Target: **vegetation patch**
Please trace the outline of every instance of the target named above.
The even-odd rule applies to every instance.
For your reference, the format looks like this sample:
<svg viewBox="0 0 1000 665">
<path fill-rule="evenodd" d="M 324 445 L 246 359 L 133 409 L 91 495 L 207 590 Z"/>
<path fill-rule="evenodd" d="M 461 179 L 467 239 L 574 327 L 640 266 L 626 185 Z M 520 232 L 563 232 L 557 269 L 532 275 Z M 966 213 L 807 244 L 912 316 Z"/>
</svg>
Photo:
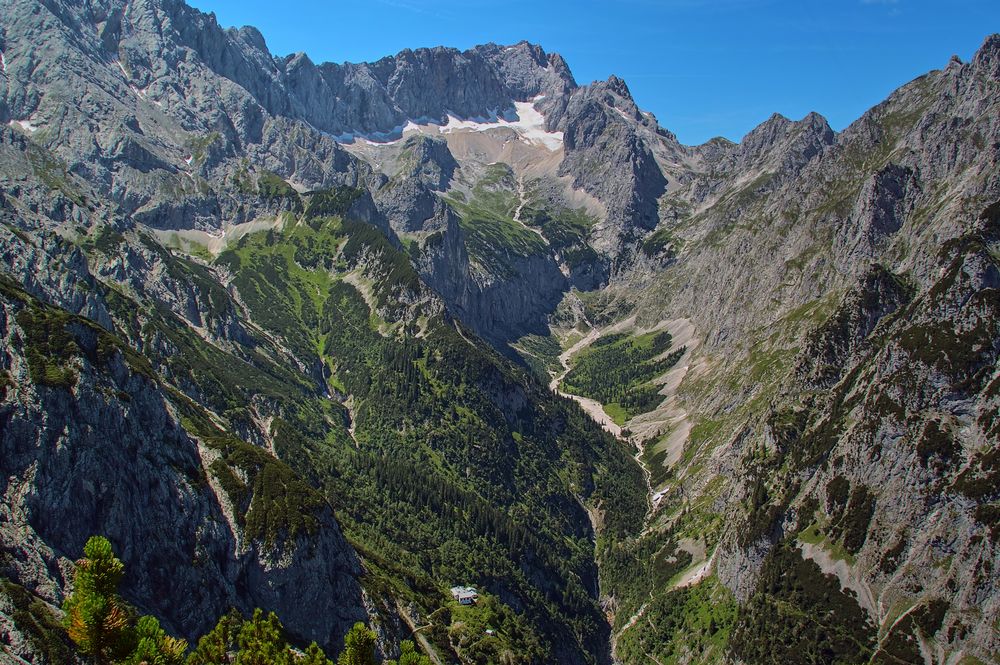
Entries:
<svg viewBox="0 0 1000 665">
<path fill-rule="evenodd" d="M 574 209 L 537 203 L 530 207 L 526 206 L 522 211 L 522 217 L 526 224 L 539 229 L 552 248 L 558 252 L 562 260 L 571 270 L 598 260 L 599 256 L 588 244 L 591 231 L 596 221 L 584 208 Z"/>
<path fill-rule="evenodd" d="M 666 228 L 661 228 L 646 237 L 641 244 L 640 249 L 646 256 L 651 258 L 655 257 L 672 258 L 676 257 L 680 248 L 680 242 L 674 238 L 670 230 Z"/>
<path fill-rule="evenodd" d="M 95 249 L 105 255 L 110 255 L 119 248 L 124 241 L 124 236 L 109 225 L 101 225 L 93 235 L 87 239 Z"/>
<path fill-rule="evenodd" d="M 940 469 L 949 466 L 953 457 L 960 449 L 943 423 L 938 419 L 931 419 L 926 422 L 920 437 L 917 442 L 917 453 L 924 467 L 935 467 Z"/>
<path fill-rule="evenodd" d="M 257 447 L 250 445 L 218 427 L 191 401 L 181 395 L 174 394 L 174 402 L 184 415 L 182 420 L 185 429 L 223 456 L 209 467 L 240 513 L 247 537 L 272 545 L 295 540 L 299 534 L 316 534 L 321 524 L 321 515 L 328 507 L 325 498 L 284 464 Z M 232 469 L 238 469 L 251 480 L 248 486 Z"/>
<path fill-rule="evenodd" d="M 306 200 L 304 213 L 306 218 L 327 217 L 333 216 L 343 217 L 364 192 L 361 188 L 343 186 L 328 189 L 314 191 L 304 196 Z"/>
<path fill-rule="evenodd" d="M 21 342 L 31 378 L 34 383 L 55 388 L 72 389 L 78 381 L 77 358 L 84 358 L 97 367 L 104 367 L 120 354 L 131 371 L 155 382 L 156 378 L 148 361 L 117 337 L 91 321 L 56 307 L 42 303 L 5 277 L 0 276 L 0 293 L 17 307 L 15 318 L 22 333 Z"/>
<path fill-rule="evenodd" d="M 545 661 L 547 650 L 525 620 L 491 594 L 484 594 L 474 605 L 464 606 L 452 601 L 444 610 L 434 615 L 435 623 L 448 621 L 447 639 L 454 652 L 460 655 L 464 662 L 479 663 L 509 663 L 513 665 L 523 665 Z"/>
<path fill-rule="evenodd" d="M 604 404 L 606 409 L 617 410 L 623 422 L 635 415 L 653 410 L 664 399 L 659 393 L 660 388 L 651 382 L 675 365 L 684 353 L 684 348 L 678 349 L 663 358 L 657 358 L 668 350 L 672 343 L 671 335 L 665 331 L 648 333 L 634 337 L 622 333 L 603 336 L 575 356 L 573 367 L 562 380 L 562 388 L 568 392 L 595 399 Z"/>
<path fill-rule="evenodd" d="M 646 507 L 641 471 L 618 444 L 569 401 L 556 397 L 542 384 L 489 349 L 470 345 L 444 316 L 427 316 L 420 337 L 413 336 L 403 303 L 417 300 L 403 291 L 423 288 L 409 260 L 372 225 L 309 213 L 280 231 L 249 234 L 217 260 L 228 268 L 251 318 L 288 349 L 266 348 L 246 359 L 235 359 L 167 324 L 160 328 L 185 352 L 174 355 L 189 364 L 196 386 L 217 395 L 230 422 L 250 422 L 244 414 L 250 391 L 275 401 L 281 415 L 273 420 L 270 434 L 275 450 L 333 506 L 342 527 L 379 586 L 432 614 L 443 603 L 433 580 L 468 583 L 519 608 L 545 652 L 551 654 L 554 638 L 593 652 L 599 648 L 603 620 L 590 592 L 595 576 L 592 537 L 577 497 L 602 510 L 607 537 L 638 530 Z M 290 485 L 277 470 L 267 470 L 232 456 L 241 449 L 235 441 L 222 462 L 211 471 L 233 500 L 245 506 L 247 527 L 267 538 L 295 516 L 281 514 L 282 502 L 311 505 L 311 495 Z M 287 357 L 323 372 L 315 384 L 273 360 Z M 344 411 L 333 397 L 351 395 L 353 436 L 346 434 Z M 371 293 L 368 298 L 344 278 L 361 270 Z M 558 351 L 539 338 L 528 343 L 541 354 Z M 445 626 L 440 644 L 444 654 L 453 648 Z M 246 373 L 247 379 L 230 382 L 226 372 Z"/>
<path fill-rule="evenodd" d="M 894 623 L 882 639 L 876 652 L 870 661 L 875 665 L 894 665 L 898 663 L 917 663 L 924 662 L 920 648 L 913 613 L 911 612 Z"/>
<path fill-rule="evenodd" d="M 849 665 L 869 661 L 875 646 L 875 628 L 853 595 L 842 590 L 836 576 L 824 574 L 816 563 L 802 558 L 794 545 L 784 542 L 774 548 L 765 561 L 756 592 L 740 610 L 730 640 L 731 654 L 749 664 L 789 663 L 794 664 L 828 663 L 840 665 Z"/>
<path fill-rule="evenodd" d="M 650 600 L 650 590 L 666 589 L 673 578 L 692 563 L 691 554 L 679 548 L 673 530 L 662 531 L 651 531 L 634 540 L 611 542 L 599 542 L 599 548 L 602 552 L 601 563 L 602 584 L 609 589 L 613 589 L 616 607 L 613 629 L 620 630 L 639 609 Z"/>
<path fill-rule="evenodd" d="M 547 382 L 552 374 L 558 372 L 562 366 L 559 359 L 562 350 L 557 340 L 552 335 L 544 336 L 536 334 L 529 334 L 518 339 L 512 346 L 540 380 Z"/>
<path fill-rule="evenodd" d="M 24 334 L 24 352 L 32 381 L 36 384 L 57 388 L 70 389 L 75 386 L 78 378 L 72 362 L 80 351 L 75 339 L 66 328 L 71 318 L 66 311 L 37 307 L 27 307 L 17 313 L 16 319 Z"/>
<path fill-rule="evenodd" d="M 473 258 L 498 275 L 510 277 L 516 274 L 515 264 L 519 258 L 548 253 L 547 243 L 540 235 L 514 220 L 514 216 L 519 204 L 518 196 L 511 190 L 515 186 L 511 178 L 509 167 L 503 164 L 494 164 L 477 184 L 466 201 L 450 195 L 446 200 L 459 215 L 461 226 L 465 230 L 468 250 Z"/>
<path fill-rule="evenodd" d="M 5 605 L 10 613 L 10 619 L 26 639 L 31 648 L 44 662 L 55 663 L 71 663 L 73 651 L 71 643 L 59 620 L 49 605 L 19 585 L 0 576 L 0 605 Z M 0 645 L 0 653 L 4 652 Z"/>
<path fill-rule="evenodd" d="M 649 485 L 654 488 L 660 487 L 674 476 L 673 470 L 666 465 L 668 451 L 666 447 L 666 440 L 669 436 L 669 432 L 657 441 L 648 441 L 643 445 L 642 461 L 649 473 Z"/>
<path fill-rule="evenodd" d="M 278 175 L 269 171 L 263 171 L 258 174 L 257 185 L 260 196 L 266 200 L 288 200 L 298 202 L 298 195 L 294 188 Z"/>
<path fill-rule="evenodd" d="M 697 663 L 718 662 L 724 655 L 731 630 L 736 621 L 738 606 L 731 594 L 712 576 L 696 585 L 656 594 L 644 610 L 641 623 L 624 631 L 618 641 L 618 655 L 624 662 Z"/>
<path fill-rule="evenodd" d="M 203 163 L 207 156 L 209 148 L 215 143 L 221 140 L 223 136 L 218 132 L 212 132 L 202 136 L 191 136 L 187 142 L 192 162 L 199 164 Z"/>
</svg>

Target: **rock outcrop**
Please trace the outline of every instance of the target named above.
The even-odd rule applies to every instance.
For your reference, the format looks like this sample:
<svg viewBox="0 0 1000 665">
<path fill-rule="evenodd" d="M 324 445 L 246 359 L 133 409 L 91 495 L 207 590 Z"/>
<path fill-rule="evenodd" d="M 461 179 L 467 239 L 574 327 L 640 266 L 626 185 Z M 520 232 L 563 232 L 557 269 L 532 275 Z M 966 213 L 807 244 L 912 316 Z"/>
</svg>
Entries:
<svg viewBox="0 0 1000 665">
<path fill-rule="evenodd" d="M 2 575 L 58 607 L 70 587 L 73 563 L 91 534 L 107 535 L 130 572 L 122 593 L 141 610 L 157 615 L 172 632 L 191 638 L 205 633 L 230 606 L 246 612 L 260 606 L 272 608 L 299 639 L 314 640 L 335 650 L 349 626 L 366 616 L 362 610 L 358 560 L 338 529 L 329 507 L 315 509 L 316 529 L 307 533 L 285 534 L 270 544 L 248 536 L 241 510 L 217 478 L 222 453 L 184 428 L 181 414 L 192 407 L 164 390 L 141 358 L 102 328 L 59 309 L 43 304 L 7 281 L 3 287 L 2 359 L 3 387 L 2 425 L 3 473 L 0 564 Z"/>
</svg>

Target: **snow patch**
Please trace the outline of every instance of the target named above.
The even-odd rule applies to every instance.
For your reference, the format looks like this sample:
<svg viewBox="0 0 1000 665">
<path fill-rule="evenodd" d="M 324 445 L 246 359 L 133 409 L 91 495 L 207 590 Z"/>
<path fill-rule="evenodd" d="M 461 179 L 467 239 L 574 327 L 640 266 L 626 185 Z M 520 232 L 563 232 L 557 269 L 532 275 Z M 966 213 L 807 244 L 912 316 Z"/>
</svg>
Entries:
<svg viewBox="0 0 1000 665">
<path fill-rule="evenodd" d="M 461 120 L 449 114 L 449 122 L 438 130 L 442 133 L 448 133 L 464 131 L 473 131 L 480 132 L 498 128 L 508 128 L 513 130 L 528 143 L 544 146 L 551 151 L 557 150 L 563 146 L 563 132 L 548 132 L 545 127 L 545 119 L 542 113 L 535 109 L 534 104 L 536 100 L 525 102 L 515 102 L 514 109 L 509 109 L 501 115 L 494 114 L 494 118 L 477 118 Z"/>
<path fill-rule="evenodd" d="M 125 69 L 123 65 L 120 61 L 115 61 L 115 62 L 125 79 L 128 86 L 136 96 L 143 100 L 147 100 L 147 92 L 148 88 L 140 89 L 130 83 L 131 77 Z M 154 100 L 152 100 L 155 105 L 162 107 L 162 103 Z"/>
<path fill-rule="evenodd" d="M 399 125 L 386 132 L 373 132 L 359 137 L 367 143 L 372 144 L 380 144 L 389 143 L 397 141 L 402 137 L 404 125 Z"/>
<path fill-rule="evenodd" d="M 359 140 L 372 145 L 390 144 L 398 141 L 410 133 L 444 134 L 481 132 L 502 128 L 512 129 L 526 143 L 543 146 L 550 151 L 556 151 L 563 146 L 563 133 L 546 131 L 544 115 L 534 108 L 534 103 L 545 97 L 540 95 L 529 101 L 514 103 L 514 107 L 505 110 L 493 109 L 485 116 L 462 118 L 451 112 L 447 113 L 445 123 L 426 117 L 411 119 L 404 124 L 385 132 L 373 132 L 349 131 L 333 137 L 338 143 L 353 143 Z"/>
<path fill-rule="evenodd" d="M 633 118 L 628 114 L 622 110 L 616 107 L 613 107 L 616 112 L 624 119 L 627 121 L 634 121 L 634 118 Z"/>
<path fill-rule="evenodd" d="M 4 52 L 0 50 L 0 68 L 5 75 L 7 72 L 7 64 Z"/>
<path fill-rule="evenodd" d="M 185 163 L 189 166 L 192 164 L 193 160 L 193 155 L 190 156 L 184 159 Z"/>
<path fill-rule="evenodd" d="M 10 120 L 9 125 L 13 127 L 15 126 L 19 127 L 24 131 L 31 133 L 36 132 L 39 128 L 38 126 L 33 124 L 30 120 Z"/>
</svg>

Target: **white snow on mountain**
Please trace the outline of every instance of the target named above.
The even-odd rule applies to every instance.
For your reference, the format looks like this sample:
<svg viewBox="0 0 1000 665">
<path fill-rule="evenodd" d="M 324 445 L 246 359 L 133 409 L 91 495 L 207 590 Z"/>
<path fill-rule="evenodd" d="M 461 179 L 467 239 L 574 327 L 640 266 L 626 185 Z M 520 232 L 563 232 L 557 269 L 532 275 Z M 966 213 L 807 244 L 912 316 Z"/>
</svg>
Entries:
<svg viewBox="0 0 1000 665">
<path fill-rule="evenodd" d="M 563 133 L 546 131 L 544 115 L 533 105 L 543 97 L 539 96 L 529 101 L 514 103 L 514 107 L 501 112 L 493 110 L 485 117 L 461 118 L 451 113 L 447 113 L 447 120 L 444 124 L 426 117 L 410 120 L 404 125 L 398 126 L 387 132 L 378 132 L 366 133 L 358 131 L 346 132 L 333 138 L 341 143 L 352 143 L 359 140 L 372 144 L 389 144 L 400 140 L 410 133 L 443 134 L 481 132 L 504 128 L 514 130 L 525 143 L 543 146 L 550 151 L 556 151 L 563 146 Z"/>
</svg>

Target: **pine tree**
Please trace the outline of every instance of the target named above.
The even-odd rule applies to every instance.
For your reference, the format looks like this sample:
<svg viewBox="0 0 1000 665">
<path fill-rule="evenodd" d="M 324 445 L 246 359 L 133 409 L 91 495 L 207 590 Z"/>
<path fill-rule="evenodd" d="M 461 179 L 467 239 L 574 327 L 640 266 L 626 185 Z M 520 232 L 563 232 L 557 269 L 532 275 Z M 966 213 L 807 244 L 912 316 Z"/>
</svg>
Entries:
<svg viewBox="0 0 1000 665">
<path fill-rule="evenodd" d="M 290 650 L 283 636 L 283 627 L 275 614 L 271 611 L 265 616 L 260 608 L 254 610 L 252 618 L 244 623 L 239 632 L 239 653 L 235 661 L 235 665 L 292 665 L 294 661 Z"/>
<path fill-rule="evenodd" d="M 325 654 L 315 642 L 312 642 L 306 651 L 304 657 L 296 662 L 296 665 L 333 665 L 332 661 L 327 658 Z"/>
<path fill-rule="evenodd" d="M 429 657 L 418 652 L 413 642 L 409 640 L 405 640 L 400 643 L 401 656 L 397 661 L 387 661 L 384 665 L 432 665 L 431 661 Z"/>
<path fill-rule="evenodd" d="M 234 610 L 221 617 L 218 623 L 210 632 L 199 639 L 197 647 L 188 658 L 187 665 L 227 665 L 231 662 L 228 655 L 230 651 L 235 651 L 238 632 L 243 620 L 239 613 Z"/>
<path fill-rule="evenodd" d="M 131 656 L 125 661 L 124 665 L 181 665 L 185 662 L 184 656 L 188 646 L 186 641 L 167 635 L 160 626 L 159 621 L 153 616 L 141 616 L 138 621 L 135 630 L 137 645 Z"/>
<path fill-rule="evenodd" d="M 80 652 L 92 658 L 97 665 L 108 665 L 127 656 L 136 642 L 127 609 L 116 593 L 124 572 L 124 565 L 114 556 L 111 543 L 105 537 L 95 536 L 89 539 L 84 548 L 84 558 L 78 561 L 74 581 L 74 592 L 64 603 L 65 623 L 69 636 L 76 644 Z"/>
<path fill-rule="evenodd" d="M 376 665 L 376 661 L 374 651 L 376 639 L 376 634 L 370 630 L 362 623 L 358 622 L 350 630 L 345 637 L 345 648 L 338 658 L 337 665 Z"/>
</svg>

